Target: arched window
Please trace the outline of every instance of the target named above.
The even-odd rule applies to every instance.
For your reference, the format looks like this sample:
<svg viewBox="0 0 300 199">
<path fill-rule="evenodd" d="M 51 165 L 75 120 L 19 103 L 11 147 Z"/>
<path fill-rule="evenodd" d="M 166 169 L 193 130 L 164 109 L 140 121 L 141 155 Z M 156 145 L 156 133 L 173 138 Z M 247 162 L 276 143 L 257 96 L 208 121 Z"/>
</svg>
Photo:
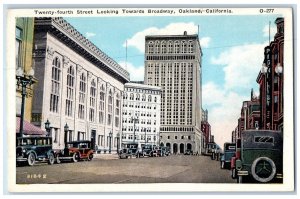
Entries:
<svg viewBox="0 0 300 199">
<path fill-rule="evenodd" d="M 116 96 L 115 114 L 115 127 L 119 127 L 120 115 L 120 98 L 118 93 Z"/>
<path fill-rule="evenodd" d="M 161 44 L 161 50 L 164 55 L 167 51 L 166 41 L 162 41 Z"/>
<path fill-rule="evenodd" d="M 66 104 L 65 115 L 69 116 L 73 116 L 73 105 L 74 89 L 74 70 L 73 66 L 71 66 L 68 68 L 67 75 L 67 93 Z"/>
<path fill-rule="evenodd" d="M 180 53 L 180 45 L 179 41 L 175 41 L 174 44 L 175 48 L 175 52 L 176 54 Z"/>
<path fill-rule="evenodd" d="M 174 42 L 170 41 L 168 43 L 168 53 L 173 53 L 173 43 Z"/>
<path fill-rule="evenodd" d="M 134 94 L 132 93 L 130 93 L 130 100 L 134 100 Z"/>
<path fill-rule="evenodd" d="M 142 99 L 142 101 L 146 101 L 146 96 L 147 95 L 143 94 Z"/>
<path fill-rule="evenodd" d="M 90 104 L 89 119 L 92 122 L 96 121 L 95 120 L 95 114 L 96 98 L 96 84 L 94 80 L 94 78 L 91 83 L 90 92 Z"/>
<path fill-rule="evenodd" d="M 193 53 L 194 52 L 194 48 L 193 41 L 189 41 L 188 46 L 188 53 Z"/>
<path fill-rule="evenodd" d="M 112 97 L 112 92 L 110 89 L 108 97 L 108 117 L 107 124 L 110 125 L 111 125 L 112 119 L 112 104 L 113 100 Z"/>
<path fill-rule="evenodd" d="M 58 113 L 58 107 L 60 95 L 60 80 L 61 66 L 60 68 L 61 63 L 58 57 L 55 57 L 53 61 L 52 62 L 52 71 L 51 86 L 50 103 L 50 111 L 53 112 Z"/>
<path fill-rule="evenodd" d="M 155 53 L 158 53 L 156 54 L 160 53 L 160 48 L 159 50 L 160 46 L 159 41 L 156 41 L 155 44 Z"/>
<path fill-rule="evenodd" d="M 150 94 L 148 97 L 148 102 L 151 102 L 152 100 L 152 98 Z"/>
<path fill-rule="evenodd" d="M 84 119 L 85 117 L 85 103 L 86 87 L 86 77 L 84 73 L 82 73 L 80 77 L 79 94 L 79 103 L 78 116 L 80 119 Z"/>
<path fill-rule="evenodd" d="M 157 97 L 154 97 L 154 102 L 157 102 Z"/>
<path fill-rule="evenodd" d="M 140 94 L 136 94 L 136 101 L 139 101 L 140 99 Z"/>
<path fill-rule="evenodd" d="M 181 51 L 182 53 L 186 53 L 187 51 L 187 45 L 186 41 L 182 41 L 182 43 L 181 47 L 182 47 Z"/>
<path fill-rule="evenodd" d="M 154 52 L 154 46 L 153 42 L 149 42 L 148 45 L 148 52 L 149 54 L 153 54 Z"/>
<path fill-rule="evenodd" d="M 105 102 L 105 92 L 104 85 L 101 85 L 100 89 L 99 104 L 99 123 L 102 124 L 104 123 L 104 118 Z"/>
</svg>

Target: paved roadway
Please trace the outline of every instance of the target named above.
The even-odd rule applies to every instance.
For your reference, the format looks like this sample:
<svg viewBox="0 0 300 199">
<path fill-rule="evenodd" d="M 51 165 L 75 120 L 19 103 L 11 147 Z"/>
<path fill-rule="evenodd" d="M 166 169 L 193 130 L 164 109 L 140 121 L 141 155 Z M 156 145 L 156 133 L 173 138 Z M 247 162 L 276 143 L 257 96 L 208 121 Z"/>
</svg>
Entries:
<svg viewBox="0 0 300 199">
<path fill-rule="evenodd" d="M 180 155 L 164 157 L 143 158 L 121 159 L 117 159 L 115 155 L 98 155 L 91 161 L 85 161 L 74 163 L 65 163 L 50 165 L 43 163 L 38 163 L 32 167 L 26 166 L 17 167 L 17 184 L 35 184 L 52 183 L 57 184 L 61 183 L 65 184 L 100 183 L 235 183 L 235 180 L 231 179 L 230 172 L 229 170 L 220 169 L 220 164 L 218 161 L 212 160 L 207 156 L 188 156 Z"/>
</svg>

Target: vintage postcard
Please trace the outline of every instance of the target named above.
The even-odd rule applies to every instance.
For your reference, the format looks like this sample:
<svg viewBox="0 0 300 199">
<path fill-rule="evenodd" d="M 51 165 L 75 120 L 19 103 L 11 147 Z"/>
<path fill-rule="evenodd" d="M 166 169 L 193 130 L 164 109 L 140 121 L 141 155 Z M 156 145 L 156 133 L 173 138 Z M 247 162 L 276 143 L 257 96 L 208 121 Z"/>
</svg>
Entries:
<svg viewBox="0 0 300 199">
<path fill-rule="evenodd" d="M 5 103 L 7 107 L 7 118 L 8 186 L 10 192 L 212 192 L 275 191 L 290 192 L 294 190 L 294 92 L 293 9 L 289 7 L 267 7 L 237 8 L 169 7 L 56 8 L 10 9 L 6 19 L 6 49 L 4 53 L 7 61 L 5 68 L 7 83 Z"/>
</svg>

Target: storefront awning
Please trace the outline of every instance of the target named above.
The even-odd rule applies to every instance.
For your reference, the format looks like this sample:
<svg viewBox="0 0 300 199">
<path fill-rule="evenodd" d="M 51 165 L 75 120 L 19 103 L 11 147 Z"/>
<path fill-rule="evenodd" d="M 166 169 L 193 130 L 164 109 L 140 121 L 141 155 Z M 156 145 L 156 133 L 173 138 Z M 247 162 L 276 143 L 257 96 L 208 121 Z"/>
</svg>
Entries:
<svg viewBox="0 0 300 199">
<path fill-rule="evenodd" d="M 43 136 L 47 135 L 47 132 L 32 124 L 31 123 L 24 120 L 23 125 L 23 134 L 26 135 L 38 135 Z M 16 133 L 19 133 L 20 129 L 20 122 L 21 118 L 20 117 L 16 117 Z"/>
</svg>

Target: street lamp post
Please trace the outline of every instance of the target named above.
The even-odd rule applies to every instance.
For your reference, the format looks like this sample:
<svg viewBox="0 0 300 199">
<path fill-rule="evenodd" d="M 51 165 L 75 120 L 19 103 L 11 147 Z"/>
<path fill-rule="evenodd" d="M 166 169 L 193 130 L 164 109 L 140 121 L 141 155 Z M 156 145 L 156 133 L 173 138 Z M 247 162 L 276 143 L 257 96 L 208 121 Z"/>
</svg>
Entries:
<svg viewBox="0 0 300 199">
<path fill-rule="evenodd" d="M 65 148 L 67 148 L 67 136 L 69 129 L 69 125 L 68 127 L 67 122 L 64 127 L 64 133 L 65 131 L 64 140 Z"/>
<path fill-rule="evenodd" d="M 43 124 L 45 124 L 45 128 L 47 132 L 47 136 L 50 136 L 50 131 L 51 129 L 49 120 L 47 118 L 47 121 Z"/>
<path fill-rule="evenodd" d="M 140 121 L 138 119 L 138 117 L 132 117 L 132 120 L 134 124 L 134 134 L 133 141 L 135 144 L 135 128 L 136 122 Z"/>
<path fill-rule="evenodd" d="M 117 133 L 117 154 L 119 154 L 119 147 L 120 135 L 121 134 Z"/>
<path fill-rule="evenodd" d="M 109 135 L 109 153 L 111 153 L 111 146 L 112 136 L 112 132 L 110 132 Z"/>
<path fill-rule="evenodd" d="M 31 69 L 28 73 L 27 75 L 24 75 L 23 69 L 20 67 L 19 67 L 16 72 L 17 85 L 19 89 L 19 86 L 21 86 L 21 93 L 22 97 L 21 106 L 21 116 L 20 123 L 19 136 L 22 137 L 23 137 L 23 132 L 24 114 L 25 102 L 25 98 L 27 94 L 27 90 L 26 89 L 28 84 L 29 86 L 33 84 L 33 78 L 34 72 L 32 68 Z"/>
</svg>

